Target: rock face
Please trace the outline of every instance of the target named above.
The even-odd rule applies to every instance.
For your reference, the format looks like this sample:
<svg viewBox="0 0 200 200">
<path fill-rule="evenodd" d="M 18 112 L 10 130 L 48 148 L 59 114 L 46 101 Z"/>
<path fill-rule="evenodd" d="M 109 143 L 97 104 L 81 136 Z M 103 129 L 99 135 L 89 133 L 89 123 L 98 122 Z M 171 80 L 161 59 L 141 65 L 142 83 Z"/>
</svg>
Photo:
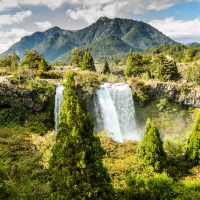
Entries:
<svg viewBox="0 0 200 200">
<path fill-rule="evenodd" d="M 182 84 L 171 83 L 153 82 L 148 82 L 147 86 L 148 88 L 148 94 L 150 98 L 154 98 L 161 99 L 165 98 L 169 100 L 172 100 L 178 102 L 183 105 L 195 107 L 200 107 L 200 87 L 194 87 L 190 85 Z"/>
<path fill-rule="evenodd" d="M 32 112 L 38 112 L 44 110 L 45 107 L 49 98 L 42 94 L 35 91 L 31 91 L 23 89 L 18 88 L 15 86 L 8 84 L 0 83 L 0 106 L 8 106 L 12 107 L 13 104 L 17 102 L 16 101 L 20 103 L 22 106 L 23 107 L 31 111 Z"/>
</svg>

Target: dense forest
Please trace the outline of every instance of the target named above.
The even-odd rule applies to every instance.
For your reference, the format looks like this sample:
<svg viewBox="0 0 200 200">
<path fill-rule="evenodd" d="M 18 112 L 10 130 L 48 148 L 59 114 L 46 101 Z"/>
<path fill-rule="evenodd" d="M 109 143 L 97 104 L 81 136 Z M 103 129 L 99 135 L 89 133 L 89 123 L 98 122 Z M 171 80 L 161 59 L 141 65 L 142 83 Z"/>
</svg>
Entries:
<svg viewBox="0 0 200 200">
<path fill-rule="evenodd" d="M 188 199 L 195 200 L 200 198 L 200 137 L 199 133 L 200 115 L 198 106 L 181 102 L 169 95 L 157 97 L 151 95 L 151 83 L 161 84 L 176 88 L 180 91 L 180 95 L 183 99 L 192 91 L 198 91 L 200 78 L 200 57 L 198 44 L 191 44 L 187 46 L 179 44 L 171 44 L 167 45 L 160 45 L 141 52 L 137 52 L 130 49 L 128 54 L 123 54 L 111 56 L 101 56 L 97 59 L 93 59 L 89 48 L 82 49 L 76 47 L 72 49 L 69 63 L 48 63 L 43 55 L 39 55 L 36 50 L 25 50 L 23 59 L 20 59 L 15 51 L 10 54 L 4 54 L 0 59 L 0 171 L 0 199 L 16 200 L 74 199 L 114 199 L 127 200 L 138 199 L 142 200 L 173 199 L 177 200 Z M 102 82 L 123 82 L 130 85 L 134 99 L 138 125 L 143 129 L 143 135 L 140 141 L 127 140 L 123 142 L 116 142 L 103 130 L 96 135 L 92 134 L 94 126 L 91 116 L 87 111 L 87 103 Z M 65 85 L 63 107 L 62 105 L 58 134 L 54 130 L 54 105 L 55 83 L 61 83 Z"/>
</svg>

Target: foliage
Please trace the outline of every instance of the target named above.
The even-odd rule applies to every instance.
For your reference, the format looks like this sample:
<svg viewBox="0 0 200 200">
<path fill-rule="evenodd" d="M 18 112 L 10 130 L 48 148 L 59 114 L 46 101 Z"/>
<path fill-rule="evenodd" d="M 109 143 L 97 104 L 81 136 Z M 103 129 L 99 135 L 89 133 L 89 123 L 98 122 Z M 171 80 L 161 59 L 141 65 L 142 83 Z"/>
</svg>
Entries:
<svg viewBox="0 0 200 200">
<path fill-rule="evenodd" d="M 176 64 L 173 60 L 168 59 L 164 54 L 157 54 L 152 62 L 151 66 L 151 70 L 150 71 L 151 77 L 156 78 L 162 81 L 173 80 L 179 76 L 178 71 Z"/>
<path fill-rule="evenodd" d="M 144 82 L 137 78 L 132 78 L 134 77 L 127 79 L 127 81 L 126 81 L 130 86 L 132 90 L 133 95 L 137 97 L 140 101 L 141 104 L 145 103 L 144 102 L 149 100 L 149 96 L 147 94 L 147 89 L 148 89 Z"/>
<path fill-rule="evenodd" d="M 93 135 L 93 123 L 89 114 L 84 113 L 79 104 L 77 91 L 75 87 L 74 74 L 71 70 L 66 75 L 66 81 L 64 93 L 64 101 L 61 112 L 59 126 L 59 131 L 57 137 L 57 141 L 52 150 L 53 155 L 50 161 L 50 167 L 51 179 L 50 183 L 52 199 L 113 199 L 113 192 L 109 176 L 105 167 L 103 167 L 102 159 L 105 152 L 101 146 L 99 139 Z"/>
<path fill-rule="evenodd" d="M 104 65 L 103 74 L 107 74 L 111 73 L 109 66 L 108 61 L 106 60 Z"/>
<path fill-rule="evenodd" d="M 170 112 L 171 107 L 170 109 L 170 105 L 167 99 L 161 99 L 159 104 L 157 104 L 157 109 L 158 107 L 159 111 L 167 113 L 169 110 Z"/>
<path fill-rule="evenodd" d="M 72 56 L 70 61 L 70 65 L 77 67 L 81 67 L 81 63 L 83 58 L 83 52 L 81 51 L 76 47 L 74 47 L 71 52 Z"/>
<path fill-rule="evenodd" d="M 13 69 L 17 69 L 17 68 L 19 64 L 20 59 L 19 56 L 18 56 L 16 51 L 14 51 L 11 56 L 11 68 Z"/>
<path fill-rule="evenodd" d="M 86 48 L 86 50 L 83 56 L 82 62 L 81 65 L 81 69 L 83 70 L 96 71 L 93 59 L 90 53 L 88 48 Z"/>
<path fill-rule="evenodd" d="M 47 71 L 41 71 L 39 75 L 40 78 L 45 79 L 58 79 L 62 78 L 62 74 L 58 71 L 54 70 L 51 70 Z"/>
<path fill-rule="evenodd" d="M 5 183 L 7 186 L 7 190 L 9 194 L 5 199 L 12 200 L 30 199 L 32 200 L 34 199 L 43 200 L 47 199 L 49 190 L 48 191 L 47 178 L 47 171 L 43 169 L 42 165 L 40 164 L 41 154 L 39 154 L 35 147 L 30 141 L 31 134 L 32 134 L 28 128 L 23 127 L 15 125 L 16 126 L 12 126 L 2 127 L 1 125 L 0 132 L 0 155 L 1 159 L 4 164 L 5 170 L 0 169 L 2 173 L 7 172 L 7 179 Z"/>
<path fill-rule="evenodd" d="M 156 170 L 154 171 L 159 171 L 162 169 L 165 157 L 165 153 L 163 147 L 163 143 L 160 137 L 160 135 L 158 131 L 153 122 L 148 119 L 146 123 L 145 130 L 143 134 L 142 140 L 140 142 L 137 150 L 137 154 L 138 158 L 142 158 L 143 159 L 150 165 Z"/>
<path fill-rule="evenodd" d="M 132 53 L 132 50 L 130 50 L 129 53 L 125 68 L 124 69 L 124 75 L 128 77 L 134 76 L 138 76 L 139 75 L 143 72 L 142 65 L 142 58 L 141 54 L 140 54 L 137 52 Z"/>
<path fill-rule="evenodd" d="M 83 70 L 85 71 L 80 71 L 75 75 L 75 79 L 77 87 L 78 89 L 82 88 L 80 89 L 85 93 L 94 94 L 95 91 L 99 88 L 100 82 L 98 79 L 99 78 L 97 74 L 98 73 L 96 73 L 92 71 L 91 71 Z"/>
<path fill-rule="evenodd" d="M 191 166 L 198 165 L 200 164 L 200 114 L 199 112 L 196 118 L 195 122 L 193 126 L 191 134 L 188 140 L 188 147 L 185 155 L 188 162 Z"/>
<path fill-rule="evenodd" d="M 8 188 L 6 187 L 8 187 L 5 182 L 5 179 L 9 178 L 7 177 L 7 173 L 3 166 L 2 167 L 2 163 L 0 163 L 0 199 L 8 199 L 9 195 L 8 192 Z"/>
<path fill-rule="evenodd" d="M 29 66 L 30 69 L 32 69 L 46 71 L 48 70 L 48 65 L 46 61 L 45 60 L 43 55 L 39 55 L 36 50 L 30 49 L 32 50 L 25 50 L 25 56 L 23 60 L 21 61 L 20 65 L 22 66 L 26 65 Z"/>
<path fill-rule="evenodd" d="M 12 55 L 3 54 L 3 55 L 0 59 L 0 67 L 11 67 L 12 61 Z"/>
<path fill-rule="evenodd" d="M 183 76 L 187 81 L 192 82 L 196 82 L 198 85 L 200 82 L 200 65 L 195 62 L 196 63 L 192 63 L 188 66 L 187 67 L 184 71 L 183 74 Z"/>
</svg>

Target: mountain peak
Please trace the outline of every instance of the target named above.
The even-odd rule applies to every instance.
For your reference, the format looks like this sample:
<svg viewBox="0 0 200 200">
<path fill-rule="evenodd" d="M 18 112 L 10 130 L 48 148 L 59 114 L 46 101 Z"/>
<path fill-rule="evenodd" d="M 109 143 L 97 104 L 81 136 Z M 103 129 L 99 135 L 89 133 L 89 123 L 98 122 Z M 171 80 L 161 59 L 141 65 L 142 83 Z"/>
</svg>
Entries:
<svg viewBox="0 0 200 200">
<path fill-rule="evenodd" d="M 98 19 L 101 21 L 105 21 L 109 19 L 108 17 L 104 16 L 103 16 Z"/>
</svg>

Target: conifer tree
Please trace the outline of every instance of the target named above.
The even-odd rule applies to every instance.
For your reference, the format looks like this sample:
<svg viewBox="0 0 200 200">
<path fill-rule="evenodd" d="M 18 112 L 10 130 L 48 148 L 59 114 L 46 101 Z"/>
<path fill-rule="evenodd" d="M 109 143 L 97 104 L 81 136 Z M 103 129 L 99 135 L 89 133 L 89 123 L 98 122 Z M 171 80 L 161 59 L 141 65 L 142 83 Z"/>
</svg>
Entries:
<svg viewBox="0 0 200 200">
<path fill-rule="evenodd" d="M 51 191 L 51 199 L 64 200 L 89 200 L 87 199 L 96 200 L 113 200 L 113 189 L 110 183 L 110 178 L 106 169 L 101 162 L 105 152 L 101 146 L 99 138 L 93 135 L 93 123 L 90 115 L 85 113 L 81 108 L 78 99 L 78 94 L 75 87 L 74 72 L 70 71 L 66 74 L 66 81 L 64 93 L 64 100 L 61 111 L 59 126 L 59 130 L 57 136 L 57 141 L 52 150 L 53 155 L 50 161 L 50 169 L 51 179 L 50 183 Z"/>
<path fill-rule="evenodd" d="M 96 71 L 93 59 L 89 51 L 88 47 L 87 46 L 85 53 L 84 53 L 81 65 L 81 69 L 84 70 Z"/>
<path fill-rule="evenodd" d="M 124 69 L 124 75 L 128 77 L 129 77 L 133 74 L 131 73 L 132 65 L 132 49 L 130 49 L 128 56 L 128 57 L 125 68 Z"/>
<path fill-rule="evenodd" d="M 163 147 L 163 143 L 160 137 L 160 135 L 158 131 L 153 122 L 149 119 L 148 119 L 146 123 L 145 131 L 143 135 L 143 137 L 139 144 L 137 151 L 137 156 L 138 158 L 142 158 L 150 165 L 156 170 L 154 171 L 160 171 L 162 168 L 164 161 L 165 157 L 165 153 Z"/>
<path fill-rule="evenodd" d="M 75 46 L 72 50 L 72 57 L 70 61 L 70 65 L 78 67 L 81 67 L 81 63 L 83 58 L 83 52 L 81 51 L 76 47 Z"/>
<path fill-rule="evenodd" d="M 18 67 L 20 58 L 18 57 L 20 56 L 18 56 L 16 51 L 14 51 L 11 56 L 11 67 L 12 69 L 16 69 Z"/>
<path fill-rule="evenodd" d="M 124 69 L 124 75 L 128 77 L 133 76 L 137 76 L 141 74 L 144 70 L 143 69 L 143 57 L 139 54 L 141 53 L 135 52 L 133 54 L 131 49 L 129 52 L 129 54 L 126 65 Z"/>
<path fill-rule="evenodd" d="M 200 163 L 200 111 L 197 116 L 194 124 L 192 130 L 191 134 L 188 140 L 188 145 L 185 156 L 188 162 L 191 166 L 199 165 Z"/>
<path fill-rule="evenodd" d="M 108 62 L 106 59 L 104 66 L 103 73 L 106 74 L 107 74 L 111 73 Z"/>
<path fill-rule="evenodd" d="M 40 60 L 38 68 L 43 71 L 47 71 L 48 67 L 48 65 L 44 58 L 43 54 L 41 57 L 40 55 Z"/>
</svg>

